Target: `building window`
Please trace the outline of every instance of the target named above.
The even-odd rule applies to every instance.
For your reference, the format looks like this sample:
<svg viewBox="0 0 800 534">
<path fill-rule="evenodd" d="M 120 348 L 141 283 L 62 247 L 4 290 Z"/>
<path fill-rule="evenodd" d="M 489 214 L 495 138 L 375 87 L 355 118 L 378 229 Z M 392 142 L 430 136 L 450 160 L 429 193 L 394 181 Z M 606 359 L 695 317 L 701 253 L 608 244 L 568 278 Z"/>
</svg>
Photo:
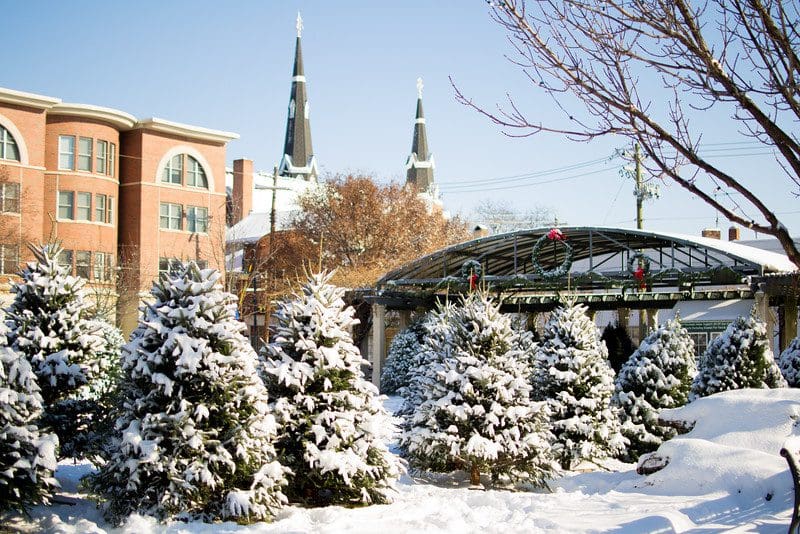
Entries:
<svg viewBox="0 0 800 534">
<path fill-rule="evenodd" d="M 108 198 L 108 204 L 106 212 L 106 217 L 105 222 L 108 224 L 112 224 L 114 223 L 113 212 L 114 198 L 110 196 Z"/>
<path fill-rule="evenodd" d="M 207 233 L 208 227 L 208 208 L 202 207 L 188 206 L 186 210 L 187 224 L 187 229 L 189 232 L 202 233 Z"/>
<path fill-rule="evenodd" d="M 91 172 L 92 168 L 92 156 L 93 138 L 81 137 L 79 138 L 78 155 L 78 170 Z"/>
<path fill-rule="evenodd" d="M 98 252 L 94 252 L 93 273 L 93 277 L 95 281 L 110 281 L 112 278 L 113 267 L 112 262 L 112 256 L 110 253 Z"/>
<path fill-rule="evenodd" d="M 58 196 L 58 218 L 65 220 L 74 220 L 74 192 L 70 191 L 59 191 Z"/>
<path fill-rule="evenodd" d="M 19 247 L 16 245 L 0 244 L 0 271 L 3 274 L 16 274 L 19 269 Z"/>
<path fill-rule="evenodd" d="M 8 130 L 4 127 L 0 125 L 0 159 L 16 161 L 20 159 L 18 146 L 14 138 Z"/>
<path fill-rule="evenodd" d="M 91 269 L 91 252 L 87 251 L 77 251 L 76 255 L 76 259 L 75 268 L 76 275 L 86 279 L 90 279 Z"/>
<path fill-rule="evenodd" d="M 159 260 L 159 274 L 173 274 L 179 272 L 183 269 L 183 263 L 178 259 L 174 258 L 170 258 L 161 257 Z"/>
<path fill-rule="evenodd" d="M 208 261 L 203 259 L 198 259 L 194 261 L 197 264 L 198 268 L 202 270 L 208 268 Z"/>
<path fill-rule="evenodd" d="M 56 258 L 56 262 L 59 266 L 66 267 L 68 274 L 72 274 L 73 266 L 73 251 L 71 250 L 63 249 Z"/>
<path fill-rule="evenodd" d="M 207 189 L 208 187 L 208 180 L 205 171 L 199 161 L 193 157 L 186 154 L 181 154 L 171 157 L 162 173 L 162 182 L 178 185 L 184 185 Z"/>
<path fill-rule="evenodd" d="M 75 136 L 59 136 L 59 170 L 74 170 L 75 168 L 74 162 L 75 150 Z"/>
<path fill-rule="evenodd" d="M 77 200 L 76 219 L 82 221 L 91 221 L 91 200 L 92 194 L 88 192 L 77 192 Z"/>
<path fill-rule="evenodd" d="M 110 148 L 108 160 L 108 170 L 107 174 L 112 177 L 116 176 L 115 175 L 115 166 L 116 146 L 114 143 L 110 143 Z"/>
<path fill-rule="evenodd" d="M 19 201 L 20 195 L 20 188 L 19 184 L 13 183 L 2 183 L 0 186 L 0 208 L 2 212 L 19 213 L 20 209 Z"/>
<path fill-rule="evenodd" d="M 95 221 L 103 223 L 109 222 L 106 219 L 107 195 L 103 194 L 95 194 Z"/>
<path fill-rule="evenodd" d="M 178 230 L 182 230 L 182 206 L 178 204 L 165 203 L 161 203 L 160 208 L 160 228 L 165 229 Z"/>
<path fill-rule="evenodd" d="M 162 177 L 162 182 L 180 185 L 182 184 L 183 160 L 183 155 L 179 154 L 171 158 L 164 169 Z"/>
<path fill-rule="evenodd" d="M 97 143 L 96 168 L 96 172 L 99 174 L 106 174 L 106 168 L 108 145 L 108 141 L 98 140 Z"/>
<path fill-rule="evenodd" d="M 194 187 L 208 188 L 207 178 L 205 173 L 199 162 L 191 156 L 187 156 L 188 163 L 187 176 L 187 185 Z"/>
<path fill-rule="evenodd" d="M 705 351 L 707 347 L 708 341 L 708 334 L 705 332 L 697 332 L 695 333 L 689 333 L 689 335 L 695 344 L 695 353 L 698 359 Z"/>
</svg>

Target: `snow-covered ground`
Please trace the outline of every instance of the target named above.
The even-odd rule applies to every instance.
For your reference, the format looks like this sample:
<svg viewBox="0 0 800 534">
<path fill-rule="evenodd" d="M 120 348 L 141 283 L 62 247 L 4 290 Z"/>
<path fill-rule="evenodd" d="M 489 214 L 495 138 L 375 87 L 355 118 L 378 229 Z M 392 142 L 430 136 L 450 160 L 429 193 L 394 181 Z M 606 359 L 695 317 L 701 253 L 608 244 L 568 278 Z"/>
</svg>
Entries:
<svg viewBox="0 0 800 534">
<path fill-rule="evenodd" d="M 614 471 L 598 471 L 569 474 L 551 483 L 551 492 L 478 491 L 467 489 L 468 481 L 459 476 L 435 476 L 422 480 L 403 475 L 394 504 L 353 509 L 334 507 L 313 509 L 285 508 L 274 522 L 243 526 L 232 523 L 209 524 L 176 522 L 164 525 L 143 516 L 132 516 L 120 530 L 109 527 L 78 487 L 79 478 L 91 470 L 91 465 L 62 463 L 56 474 L 62 485 L 62 495 L 78 499 L 75 505 L 60 504 L 32 509 L 31 519 L 15 518 L 6 527 L 32 532 L 94 533 L 98 532 L 161 533 L 376 533 L 385 534 L 443 532 L 463 533 L 562 532 L 679 532 L 690 531 L 785 532 L 790 521 L 793 498 L 791 476 L 779 450 L 789 436 L 800 436 L 800 389 L 732 391 L 704 398 L 664 415 L 669 418 L 696 421 L 693 431 L 663 444 L 658 454 L 671 458 L 667 467 L 648 477 L 637 475 L 633 464 L 617 464 Z M 389 410 L 398 406 L 397 397 L 386 400 Z"/>
</svg>

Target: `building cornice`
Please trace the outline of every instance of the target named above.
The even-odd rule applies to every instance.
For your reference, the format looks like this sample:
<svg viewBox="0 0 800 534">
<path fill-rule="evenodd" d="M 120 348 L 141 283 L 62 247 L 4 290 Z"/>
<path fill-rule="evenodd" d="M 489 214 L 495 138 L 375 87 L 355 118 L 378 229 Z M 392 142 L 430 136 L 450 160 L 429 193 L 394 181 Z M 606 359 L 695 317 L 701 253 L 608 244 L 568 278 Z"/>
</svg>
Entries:
<svg viewBox="0 0 800 534">
<path fill-rule="evenodd" d="M 238 134 L 230 132 L 215 130 L 173 122 L 158 118 L 149 118 L 136 122 L 131 129 L 141 129 L 174 135 L 187 138 L 194 140 L 207 141 L 218 143 L 226 143 L 232 140 L 240 138 Z"/>
<path fill-rule="evenodd" d="M 69 116 L 95 120 L 109 124 L 121 131 L 128 130 L 136 124 L 136 118 L 129 114 L 118 110 L 97 106 L 84 104 L 63 103 L 52 106 L 47 113 L 50 115 Z"/>
<path fill-rule="evenodd" d="M 61 99 L 9 89 L 0 87 L 0 102 L 42 109 L 49 109 L 55 105 L 61 103 Z"/>
</svg>

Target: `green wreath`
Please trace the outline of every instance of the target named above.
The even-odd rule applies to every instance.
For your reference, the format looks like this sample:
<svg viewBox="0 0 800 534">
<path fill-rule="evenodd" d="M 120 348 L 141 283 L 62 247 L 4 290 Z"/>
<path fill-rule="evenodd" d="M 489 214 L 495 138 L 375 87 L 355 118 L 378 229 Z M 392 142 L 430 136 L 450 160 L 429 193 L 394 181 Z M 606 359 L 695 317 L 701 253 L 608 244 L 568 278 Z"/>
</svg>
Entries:
<svg viewBox="0 0 800 534">
<path fill-rule="evenodd" d="M 480 278 L 482 273 L 482 267 L 479 261 L 471 259 L 464 262 L 461 267 L 461 278 L 467 279 L 473 274 Z"/>
<path fill-rule="evenodd" d="M 641 262 L 641 266 L 644 273 L 646 275 L 650 274 L 650 269 L 651 263 L 649 258 L 643 253 L 638 252 L 629 256 L 628 265 L 628 272 L 631 274 L 635 274 Z"/>
<path fill-rule="evenodd" d="M 573 248 L 563 237 L 553 238 L 553 232 L 544 235 L 537 240 L 532 250 L 532 266 L 537 275 L 546 279 L 553 279 L 562 277 L 568 274 L 572 264 L 574 252 Z M 552 270 L 545 270 L 538 261 L 539 254 L 544 246 L 548 241 L 559 242 L 565 247 L 565 257 L 563 262 L 556 268 Z"/>
</svg>

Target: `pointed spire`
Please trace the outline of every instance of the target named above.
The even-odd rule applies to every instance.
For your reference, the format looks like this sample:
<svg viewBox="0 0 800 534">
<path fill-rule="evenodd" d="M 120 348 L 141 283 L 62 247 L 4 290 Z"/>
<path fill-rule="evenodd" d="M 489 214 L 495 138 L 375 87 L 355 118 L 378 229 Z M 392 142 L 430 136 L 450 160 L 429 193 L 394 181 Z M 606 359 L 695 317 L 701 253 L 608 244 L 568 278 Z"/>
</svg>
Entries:
<svg viewBox="0 0 800 534">
<path fill-rule="evenodd" d="M 411 153 L 406 162 L 407 176 L 407 183 L 413 185 L 421 192 L 435 194 L 433 171 L 435 166 L 432 154 L 429 153 L 422 99 L 422 91 L 423 87 L 422 78 L 417 78 L 417 101 L 414 131 Z"/>
<path fill-rule="evenodd" d="M 279 166 L 279 175 L 288 177 L 301 178 L 308 181 L 316 180 L 318 173 L 312 146 L 309 116 L 309 103 L 308 103 L 301 44 L 301 35 L 303 28 L 302 19 L 299 12 L 296 24 L 297 33 L 296 46 L 284 147 L 284 153 Z"/>
</svg>

